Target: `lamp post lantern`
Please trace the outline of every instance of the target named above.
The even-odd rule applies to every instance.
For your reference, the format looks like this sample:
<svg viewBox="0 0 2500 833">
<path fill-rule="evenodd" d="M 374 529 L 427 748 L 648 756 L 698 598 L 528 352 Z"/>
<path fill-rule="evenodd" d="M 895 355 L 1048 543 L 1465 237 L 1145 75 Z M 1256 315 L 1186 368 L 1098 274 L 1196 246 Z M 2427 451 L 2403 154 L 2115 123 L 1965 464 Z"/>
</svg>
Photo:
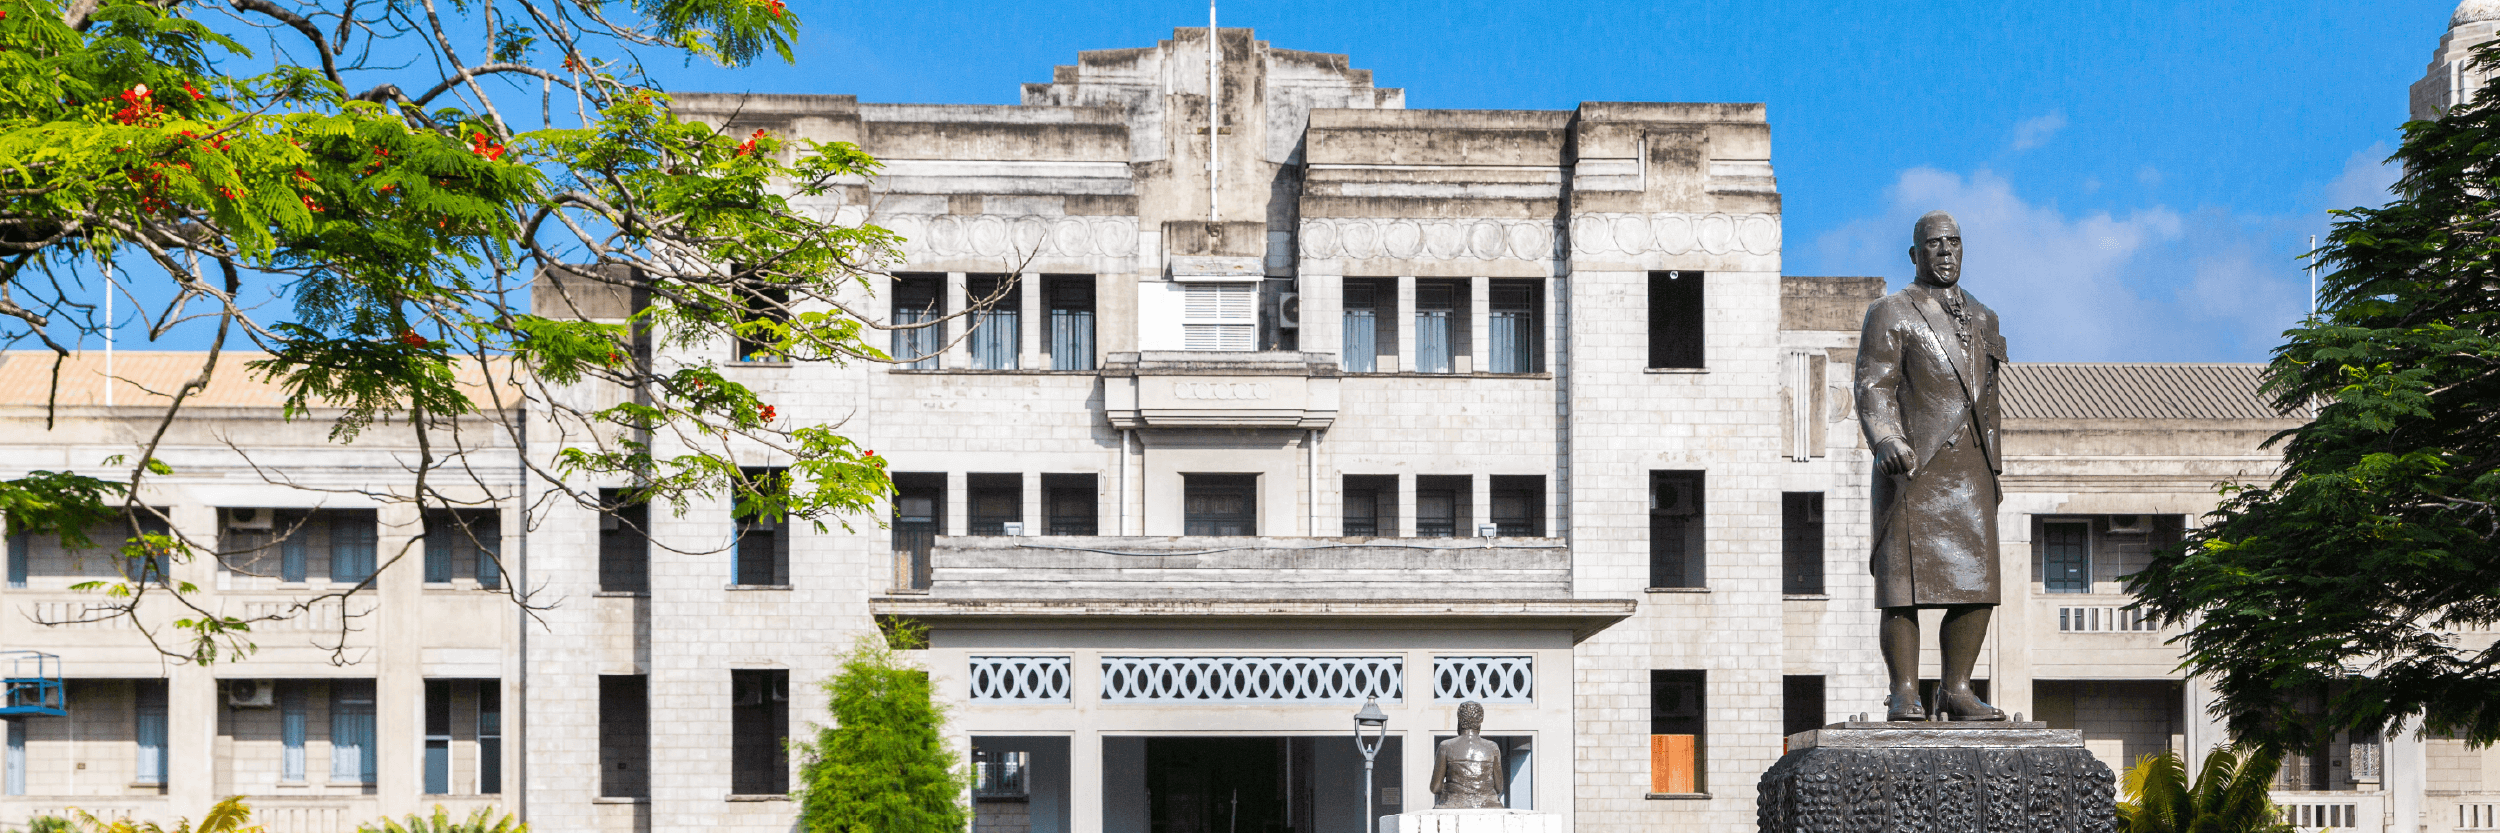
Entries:
<svg viewBox="0 0 2500 833">
<path fill-rule="evenodd" d="M 1354 717 L 1357 727 L 1356 741 L 1364 757 L 1364 814 L 1362 824 L 1366 833 L 1373 826 L 1375 794 L 1373 775 L 1376 755 L 1385 744 L 1385 725 L 1388 718 L 1378 707 L 1376 699 L 1368 697 L 1363 707 Z M 1376 729 L 1376 733 L 1367 739 L 1363 733 L 1366 728 Z"/>
</svg>

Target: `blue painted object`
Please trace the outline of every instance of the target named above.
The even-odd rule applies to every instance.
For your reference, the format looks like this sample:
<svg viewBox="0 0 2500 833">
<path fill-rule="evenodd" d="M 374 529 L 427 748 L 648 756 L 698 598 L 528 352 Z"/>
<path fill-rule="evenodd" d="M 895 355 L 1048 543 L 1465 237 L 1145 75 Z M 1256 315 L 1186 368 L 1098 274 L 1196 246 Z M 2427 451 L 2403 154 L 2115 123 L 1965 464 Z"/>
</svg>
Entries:
<svg viewBox="0 0 2500 833">
<path fill-rule="evenodd" d="M 5 696 L 0 696 L 0 717 L 33 716 L 66 716 L 66 698 L 60 671 L 60 661 L 57 655 L 35 651 L 4 651 L 0 655 L 8 659 L 8 672 L 0 680 Z"/>
</svg>

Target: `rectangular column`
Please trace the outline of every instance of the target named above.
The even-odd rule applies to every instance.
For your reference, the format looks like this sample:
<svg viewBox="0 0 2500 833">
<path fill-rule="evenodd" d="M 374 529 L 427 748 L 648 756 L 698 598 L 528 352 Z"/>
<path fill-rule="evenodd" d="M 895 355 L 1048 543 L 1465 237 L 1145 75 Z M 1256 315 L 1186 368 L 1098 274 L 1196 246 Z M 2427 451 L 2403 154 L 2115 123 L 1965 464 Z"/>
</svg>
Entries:
<svg viewBox="0 0 2500 833">
<path fill-rule="evenodd" d="M 1042 490 L 1042 475 L 1038 472 L 1024 472 L 1022 476 L 1022 516 L 1026 535 L 1035 536 L 1047 534 L 1045 524 L 1047 520 L 1044 516 L 1045 496 Z"/>
<path fill-rule="evenodd" d="M 1429 785 L 1431 768 L 1436 752 L 1434 737 L 1435 727 L 1414 727 L 1406 733 L 1401 744 L 1401 787 L 1400 804 L 1383 806 L 1384 811 L 1400 813 L 1432 809 L 1434 801 Z"/>
<path fill-rule="evenodd" d="M 1411 473 L 1398 473 L 1397 477 L 1396 524 L 1390 535 L 1397 537 L 1411 537 L 1415 535 L 1416 523 L 1416 482 L 1415 475 Z"/>
<path fill-rule="evenodd" d="M 375 662 L 375 702 L 376 790 L 384 814 L 396 815 L 417 811 L 422 787 L 425 701 L 422 655 L 429 629 L 423 608 L 422 572 L 418 563 L 404 562 L 377 574 L 374 591 L 382 611 Z M 422 543 L 410 540 L 422 532 L 421 512 L 406 504 L 390 504 L 378 510 L 377 567 L 388 553 L 421 551 Z"/>
<path fill-rule="evenodd" d="M 946 505 L 941 534 L 956 536 L 966 535 L 968 531 L 968 475 L 964 472 L 946 472 L 947 484 L 945 492 Z"/>
<path fill-rule="evenodd" d="M 969 339 L 956 339 L 952 337 L 968 332 L 973 322 L 969 316 L 957 319 L 950 325 L 943 328 L 942 344 L 948 344 L 937 365 L 944 369 L 961 369 L 970 367 Z M 959 315 L 969 307 L 966 272 L 949 272 L 945 276 L 943 314 Z"/>
<path fill-rule="evenodd" d="M 1460 373 L 1471 373 L 1486 368 L 1489 357 L 1489 279 L 1482 276 L 1470 277 L 1467 317 L 1468 346 L 1466 355 L 1457 359 L 1454 370 Z"/>
<path fill-rule="evenodd" d="M 1299 276 L 1297 290 L 1300 315 L 1300 348 L 1303 352 L 1324 353 L 1336 356 L 1341 353 L 1343 332 L 1342 277 L 1333 275 L 1306 274 Z M 1337 363 L 1342 366 L 1341 355 Z"/>
<path fill-rule="evenodd" d="M 1074 831 L 1096 831 L 1104 829 L 1103 743 L 1099 734 L 1092 731 L 1079 731 L 1070 738 L 1068 782 L 1069 830 Z"/>
<path fill-rule="evenodd" d="M 1483 474 L 1471 474 L 1469 482 L 1471 509 L 1469 517 L 1472 525 L 1478 526 L 1492 522 L 1490 507 L 1490 476 Z M 1474 536 L 1477 530 L 1471 528 L 1458 533 L 1464 536 Z"/>
<path fill-rule="evenodd" d="M 180 808 L 204 807 L 216 800 L 215 767 L 234 767 L 233 759 L 217 760 L 214 753 L 222 694 L 210 669 L 186 664 L 172 669 L 167 684 L 166 790 L 173 806 Z"/>
<path fill-rule="evenodd" d="M 1382 373 L 1414 369 L 1416 339 L 1413 325 L 1416 296 L 1415 278 L 1411 276 L 1401 276 L 1397 278 L 1396 299 L 1396 309 L 1389 314 L 1396 316 L 1392 323 L 1398 348 L 1397 364 L 1393 367 L 1384 356 L 1379 369 Z"/>
<path fill-rule="evenodd" d="M 1047 369 L 1049 364 L 1042 355 L 1042 338 L 1047 326 L 1042 274 L 1028 272 L 1020 274 L 1018 287 L 1019 299 L 1018 309 L 1019 325 L 1019 368 L 1024 370 Z"/>
</svg>

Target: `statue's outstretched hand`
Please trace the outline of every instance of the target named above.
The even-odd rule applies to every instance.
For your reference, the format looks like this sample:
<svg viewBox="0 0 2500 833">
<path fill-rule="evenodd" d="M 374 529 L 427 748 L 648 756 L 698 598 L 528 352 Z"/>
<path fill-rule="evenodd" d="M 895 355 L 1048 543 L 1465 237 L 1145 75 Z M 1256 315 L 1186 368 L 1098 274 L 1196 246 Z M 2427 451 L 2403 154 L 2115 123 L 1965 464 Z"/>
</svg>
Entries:
<svg viewBox="0 0 2500 833">
<path fill-rule="evenodd" d="M 1905 441 L 1898 437 L 1888 437 L 1877 443 L 1874 449 L 1877 465 L 1888 475 L 1900 475 L 1911 474 L 1915 458 L 1915 454 Z"/>
</svg>

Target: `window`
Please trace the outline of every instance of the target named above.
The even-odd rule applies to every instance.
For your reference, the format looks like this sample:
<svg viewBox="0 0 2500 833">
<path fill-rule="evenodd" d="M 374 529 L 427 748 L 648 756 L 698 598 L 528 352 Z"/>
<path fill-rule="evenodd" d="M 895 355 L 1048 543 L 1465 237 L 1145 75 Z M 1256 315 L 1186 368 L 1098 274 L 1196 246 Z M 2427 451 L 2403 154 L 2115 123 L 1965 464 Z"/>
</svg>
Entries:
<svg viewBox="0 0 2500 833">
<path fill-rule="evenodd" d="M 481 680 L 476 682 L 477 718 L 478 794 L 501 794 L 502 753 L 501 737 L 501 685 L 499 680 Z"/>
<path fill-rule="evenodd" d="M 741 305 L 733 336 L 734 362 L 778 362 L 786 359 L 774 350 L 780 339 L 779 329 L 790 320 L 790 295 L 787 287 L 762 285 L 757 277 L 742 277 L 735 290 Z"/>
<path fill-rule="evenodd" d="M 2046 593 L 2087 593 L 2091 591 L 2090 568 L 2090 525 L 2086 522 L 2048 522 L 2042 525 L 2041 548 L 2042 579 Z"/>
<path fill-rule="evenodd" d="M 1541 284 L 1532 280 L 1493 280 L 1488 283 L 1488 361 L 1486 371 L 1493 373 L 1542 373 L 1542 344 L 1539 324 L 1541 315 Z"/>
<path fill-rule="evenodd" d="M 939 355 L 945 343 L 945 325 L 941 322 L 946 312 L 943 299 L 945 277 L 941 275 L 898 275 L 893 282 L 893 310 L 890 323 L 899 327 L 891 331 L 890 356 L 898 361 L 903 368 L 924 370 L 937 368 Z M 927 325 L 909 328 L 905 325 Z"/>
<path fill-rule="evenodd" d="M 329 518 L 330 579 L 334 582 L 362 582 L 372 577 L 376 561 L 377 525 L 375 513 L 370 510 L 336 513 Z"/>
<path fill-rule="evenodd" d="M 1183 284 L 1183 344 L 1185 349 L 1195 351 L 1250 351 L 1256 349 L 1257 321 L 1257 284 L 1245 282 Z"/>
<path fill-rule="evenodd" d="M 1377 371 L 1377 350 L 1379 286 L 1375 281 L 1361 279 L 1345 279 L 1341 286 L 1342 318 L 1341 365 L 1346 372 L 1368 373 Z"/>
<path fill-rule="evenodd" d="M 1046 534 L 1056 536 L 1090 536 L 1098 534 L 1099 491 L 1095 474 L 1043 474 L 1041 484 L 1044 491 Z"/>
<path fill-rule="evenodd" d="M 1704 368 L 1704 274 L 1696 271 L 1658 271 L 1649 273 L 1649 368 Z"/>
<path fill-rule="evenodd" d="M 1029 796 L 1028 776 L 1030 769 L 1030 753 L 1026 751 L 994 751 L 976 747 L 973 762 L 974 785 L 973 792 L 976 798 L 1024 798 Z"/>
<path fill-rule="evenodd" d="M 1051 369 L 1066 371 L 1086 371 L 1096 369 L 1095 338 L 1095 320 L 1096 290 L 1094 275 L 1064 275 L 1044 277 L 1049 324 L 1047 348 L 1051 357 Z"/>
<path fill-rule="evenodd" d="M 1256 490 L 1257 474 L 1184 474 L 1184 534 L 1191 536 L 1248 536 L 1257 534 Z"/>
<path fill-rule="evenodd" d="M 1474 533 L 1470 517 L 1473 507 L 1473 477 L 1465 475 L 1450 476 L 1419 476 L 1415 478 L 1416 486 L 1415 506 L 1416 510 L 1416 537 L 1472 537 Z"/>
<path fill-rule="evenodd" d="M 1013 473 L 993 474 L 975 473 L 967 475 L 967 496 L 968 534 L 976 536 L 999 536 L 1008 534 L 1007 524 L 1017 524 L 1020 530 L 1023 519 L 1022 475 Z"/>
<path fill-rule="evenodd" d="M 1416 371 L 1428 373 L 1448 373 L 1454 370 L 1453 356 L 1465 354 L 1468 337 L 1466 330 L 1466 283 L 1461 281 L 1428 280 L 1415 282 L 1415 329 Z"/>
<path fill-rule="evenodd" d="M 481 587 L 490 588 L 500 587 L 501 570 L 499 564 L 500 535 L 498 514 L 491 510 L 437 510 L 425 514 L 425 582 L 448 583 L 457 575 L 473 576 Z"/>
<path fill-rule="evenodd" d="M 0 722 L 6 725 L 6 742 L 5 761 L 0 761 L 0 767 L 5 767 L 5 787 L 0 792 L 10 796 L 22 796 L 26 794 L 25 772 L 27 767 L 26 754 L 25 721 L 14 719 Z"/>
<path fill-rule="evenodd" d="M 1706 587 L 1704 473 L 1697 471 L 1652 471 L 1651 479 L 1650 522 L 1651 588 L 1697 588 Z"/>
<path fill-rule="evenodd" d="M 1666 794 L 1692 794 L 1706 791 L 1706 678 L 1704 670 L 1652 670 L 1651 675 L 1651 746 L 1652 792 Z"/>
<path fill-rule="evenodd" d="M 451 793 L 452 717 L 451 680 L 428 680 L 425 684 L 425 719 L 423 792 L 430 795 L 442 795 Z"/>
<path fill-rule="evenodd" d="M 31 534 L 22 532 L 8 535 L 7 570 L 7 587 L 14 589 L 26 588 L 30 571 L 31 551 Z"/>
<path fill-rule="evenodd" d="M 893 499 L 894 517 L 891 525 L 896 563 L 895 588 L 925 589 L 929 582 L 929 554 L 935 538 L 943 529 L 945 504 L 946 475 L 942 473 L 907 473 L 890 475 L 897 489 Z"/>
<path fill-rule="evenodd" d="M 278 684 L 277 696 L 280 715 L 281 752 L 280 783 L 303 783 L 306 779 L 306 754 L 308 706 L 304 684 L 296 681 L 283 681 Z"/>
<path fill-rule="evenodd" d="M 143 555 L 124 558 L 124 577 L 133 582 L 167 582 L 170 578 L 170 548 L 151 544 L 144 546 Z M 134 528 L 125 533 L 129 538 L 136 539 L 146 536 L 166 536 L 170 530 L 162 518 L 151 514 L 139 517 Z"/>
<path fill-rule="evenodd" d="M 1506 537 L 1544 537 L 1544 477 L 1536 475 L 1514 476 L 1495 475 L 1490 478 L 1490 521 L 1498 527 L 1498 535 Z"/>
<path fill-rule="evenodd" d="M 789 540 L 785 517 L 778 506 L 755 506 L 737 512 L 737 538 L 733 583 L 745 586 L 785 586 L 789 584 L 788 552 Z M 779 501 L 788 495 L 788 470 L 783 468 L 741 468 L 742 477 L 767 500 Z"/>
<path fill-rule="evenodd" d="M 1398 479 L 1396 475 L 1345 475 L 1343 479 L 1343 526 L 1340 534 L 1349 537 L 1397 537 L 1399 533 L 1397 506 Z"/>
<path fill-rule="evenodd" d="M 1783 737 L 1822 727 L 1825 723 L 1825 678 L 1820 675 L 1789 675 L 1783 677 Z"/>
<path fill-rule="evenodd" d="M 134 683 L 134 714 L 136 749 L 136 767 L 135 784 L 167 785 L 168 769 L 168 689 L 166 680 L 139 680 Z"/>
<path fill-rule="evenodd" d="M 1009 370 L 1019 368 L 1021 291 L 1020 281 L 1009 275 L 967 275 L 967 304 L 978 305 L 988 301 L 988 306 L 973 313 L 969 338 L 972 369 Z"/>
<path fill-rule="evenodd" d="M 732 669 L 732 793 L 742 795 L 778 795 L 788 792 L 786 740 L 788 729 L 788 670 L 777 669 Z"/>
<path fill-rule="evenodd" d="M 614 798 L 645 798 L 649 796 L 649 741 L 647 691 L 647 675 L 604 675 L 599 678 L 599 738 L 600 760 L 599 796 Z"/>
<path fill-rule="evenodd" d="M 423 790 L 428 795 L 469 794 L 495 794 L 500 792 L 500 680 L 491 679 L 434 679 L 425 681 L 425 710 Z M 462 762 L 473 760 L 474 766 L 457 766 Z"/>
<path fill-rule="evenodd" d="M 628 499 L 626 490 L 602 488 L 599 492 L 601 510 L 599 520 L 599 568 L 600 590 L 604 592 L 645 593 L 649 591 L 649 567 L 648 506 L 637 498 Z"/>
<path fill-rule="evenodd" d="M 336 680 L 331 683 L 331 764 L 330 779 L 333 783 L 376 784 L 376 768 L 374 683 L 369 680 Z"/>
<path fill-rule="evenodd" d="M 1782 494 L 1782 552 L 1783 558 L 1782 587 L 1785 594 L 1809 595 L 1825 593 L 1824 570 L 1824 547 L 1823 492 L 1791 492 Z"/>
</svg>

